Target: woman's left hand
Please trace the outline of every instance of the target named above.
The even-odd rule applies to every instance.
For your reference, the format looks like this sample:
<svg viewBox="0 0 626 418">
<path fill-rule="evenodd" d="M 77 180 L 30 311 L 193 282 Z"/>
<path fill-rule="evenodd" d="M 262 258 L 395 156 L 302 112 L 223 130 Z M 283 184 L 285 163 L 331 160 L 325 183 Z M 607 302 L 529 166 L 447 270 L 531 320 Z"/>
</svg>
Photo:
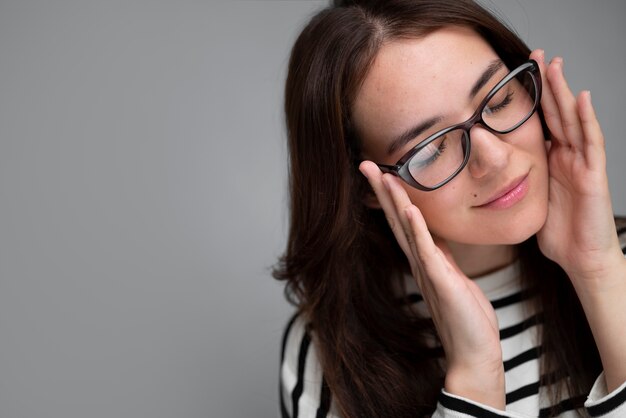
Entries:
<svg viewBox="0 0 626 418">
<path fill-rule="evenodd" d="M 547 220 L 537 235 L 539 246 L 544 255 L 556 262 L 566 271 L 575 284 L 585 286 L 586 278 L 602 277 L 604 272 L 624 262 L 616 233 L 606 171 L 606 160 L 603 134 L 593 108 L 589 91 L 583 91 L 576 98 L 572 93 L 563 75 L 563 59 L 555 58 L 546 67 L 543 51 L 535 50 L 531 55 L 540 65 L 543 89 L 541 104 L 544 116 L 551 135 L 548 153 L 549 177 L 549 199 Z"/>
<path fill-rule="evenodd" d="M 535 50 L 531 55 L 540 65 L 543 89 L 541 103 L 546 122 L 551 134 L 551 143 L 548 149 L 549 183 L 549 197 L 547 220 L 537 235 L 539 247 L 543 254 L 560 265 L 568 275 L 578 295 L 594 337 L 603 365 L 607 390 L 611 392 L 626 381 L 626 333 L 626 306 L 623 301 L 626 296 L 626 263 L 619 245 L 613 215 L 606 171 L 606 159 L 603 136 L 591 102 L 590 92 L 585 91 L 574 97 L 564 77 L 562 59 L 556 57 L 546 68 L 543 51 Z"/>
</svg>

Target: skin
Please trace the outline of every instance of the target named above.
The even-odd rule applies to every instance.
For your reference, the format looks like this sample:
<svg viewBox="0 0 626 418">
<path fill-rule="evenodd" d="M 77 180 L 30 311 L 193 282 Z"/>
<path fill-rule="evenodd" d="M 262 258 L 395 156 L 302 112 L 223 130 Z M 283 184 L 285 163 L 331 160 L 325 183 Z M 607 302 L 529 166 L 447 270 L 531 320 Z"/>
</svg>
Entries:
<svg viewBox="0 0 626 418">
<path fill-rule="evenodd" d="M 504 244 L 515 244 L 523 241 L 533 234 L 543 225 L 547 213 L 548 173 L 545 145 L 539 117 L 535 114 L 517 130 L 505 135 L 495 134 L 476 124 L 470 132 L 472 144 L 471 158 L 464 170 L 445 186 L 433 192 L 424 192 L 402 184 L 410 198 L 420 209 L 432 234 L 448 241 L 462 270 L 471 275 L 477 275 L 511 262 L 513 254 Z M 400 40 L 385 45 L 379 53 L 355 101 L 353 115 L 362 139 L 365 158 L 381 163 L 393 164 L 418 143 L 419 139 L 408 144 L 390 156 L 385 153 L 390 140 L 415 124 L 435 116 L 443 116 L 443 120 L 423 134 L 420 139 L 438 130 L 467 119 L 475 110 L 483 98 L 510 70 L 505 67 L 501 68 L 471 101 L 468 97 L 471 87 L 497 55 L 490 46 L 470 30 L 462 28 L 450 28 L 420 39 Z M 530 193 L 520 204 L 506 211 L 497 211 L 476 207 L 524 173 L 529 175 Z M 492 265 L 475 265 L 469 272 L 465 265 L 488 254 Z"/>
<path fill-rule="evenodd" d="M 530 54 L 540 65 L 543 82 L 542 108 L 553 140 L 546 146 L 538 117 L 534 116 L 518 129 L 506 135 L 493 134 L 478 124 L 471 129 L 472 152 L 467 167 L 448 184 L 436 191 L 423 192 L 409 186 L 393 175 L 384 174 L 370 161 L 364 161 L 359 168 L 371 184 L 376 196 L 371 204 L 382 208 L 399 243 L 405 253 L 432 316 L 446 354 L 447 368 L 445 391 L 501 409 L 505 407 L 504 374 L 496 315 L 489 301 L 469 277 L 485 273 L 511 262 L 515 255 L 514 246 L 536 233 L 541 251 L 564 269 L 572 281 L 586 314 L 602 359 L 608 390 L 614 390 L 626 380 L 626 305 L 620 302 L 626 295 L 626 265 L 616 236 L 605 165 L 604 139 L 592 106 L 589 91 L 573 96 L 563 75 L 561 58 L 556 58 L 547 66 L 541 49 Z M 354 121 L 362 139 L 365 159 L 392 165 L 416 143 L 411 143 L 389 156 L 386 150 L 393 138 L 426 118 L 442 115 L 443 121 L 426 134 L 467 119 L 487 92 L 509 71 L 505 68 L 496 74 L 473 100 L 467 97 L 471 87 L 497 55 L 484 40 L 468 29 L 449 27 L 417 39 L 391 41 L 383 45 L 356 98 L 353 109 Z M 477 207 L 515 179 L 527 174 L 529 188 L 523 199 L 507 209 Z"/>
</svg>

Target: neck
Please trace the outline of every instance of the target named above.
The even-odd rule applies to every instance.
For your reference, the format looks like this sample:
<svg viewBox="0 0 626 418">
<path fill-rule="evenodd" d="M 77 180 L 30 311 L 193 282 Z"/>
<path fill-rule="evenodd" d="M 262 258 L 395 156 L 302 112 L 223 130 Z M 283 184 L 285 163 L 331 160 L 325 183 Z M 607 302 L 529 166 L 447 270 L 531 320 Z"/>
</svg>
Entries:
<svg viewBox="0 0 626 418">
<path fill-rule="evenodd" d="M 449 241 L 448 240 L 447 244 L 454 259 L 461 271 L 470 278 L 475 277 L 479 277 L 497 270 L 513 262 L 517 256 L 517 252 L 515 246 L 511 245 L 483 245 L 465 244 Z"/>
</svg>

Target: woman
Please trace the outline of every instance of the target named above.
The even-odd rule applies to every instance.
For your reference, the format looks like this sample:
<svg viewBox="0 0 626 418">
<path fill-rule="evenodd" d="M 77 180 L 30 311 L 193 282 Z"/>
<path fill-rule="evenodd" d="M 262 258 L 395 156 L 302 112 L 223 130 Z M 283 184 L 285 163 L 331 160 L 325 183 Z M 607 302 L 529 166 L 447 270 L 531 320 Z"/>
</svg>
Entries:
<svg viewBox="0 0 626 418">
<path fill-rule="evenodd" d="M 389 1 L 341 1 L 313 17 L 295 43 L 291 57 L 285 99 L 290 157 L 291 223 L 287 250 L 274 276 L 287 282 L 287 295 L 299 308 L 284 334 L 281 373 L 282 416 L 399 417 L 434 416 L 626 416 L 626 304 L 626 267 L 610 205 L 602 134 L 587 91 L 574 98 L 563 76 L 561 58 L 546 64 L 542 50 L 531 51 L 514 33 L 470 0 L 393 0 Z"/>
</svg>

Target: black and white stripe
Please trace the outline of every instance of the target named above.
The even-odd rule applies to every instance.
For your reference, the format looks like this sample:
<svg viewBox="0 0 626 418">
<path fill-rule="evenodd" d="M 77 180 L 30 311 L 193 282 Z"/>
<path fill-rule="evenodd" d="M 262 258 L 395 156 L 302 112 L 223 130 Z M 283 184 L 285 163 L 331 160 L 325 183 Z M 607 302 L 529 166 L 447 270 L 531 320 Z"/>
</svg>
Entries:
<svg viewBox="0 0 626 418">
<path fill-rule="evenodd" d="M 285 361 L 285 354 L 287 347 L 287 338 L 290 334 L 294 323 L 297 318 L 297 314 L 294 314 L 289 321 L 285 329 L 282 340 L 281 347 L 281 356 L 280 360 L 281 366 Z M 287 409 L 285 401 L 284 391 L 282 389 L 283 387 L 282 372 L 279 377 L 279 391 L 281 414 L 281 418 L 288 418 L 290 415 Z"/>
<path fill-rule="evenodd" d="M 311 417 L 319 418 L 337 416 L 331 414 L 332 400 L 331 392 L 323 377 L 315 349 L 312 343 L 311 334 L 305 321 L 300 316 L 294 316 L 287 325 L 283 338 L 284 349 L 281 357 L 280 388 L 281 414 L 282 418 Z"/>
<path fill-rule="evenodd" d="M 436 417 L 554 417 L 569 418 L 577 417 L 580 410 L 592 417 L 615 418 L 626 417 L 626 383 L 607 395 L 604 385 L 604 377 L 600 375 L 589 396 L 585 409 L 581 408 L 588 395 L 568 395 L 566 391 L 564 397 L 555 405 L 549 404 L 546 387 L 541 384 L 540 363 L 543 351 L 539 338 L 543 321 L 543 313 L 533 311 L 532 305 L 525 303 L 528 296 L 520 287 L 518 279 L 519 267 L 514 264 L 488 276 L 475 279 L 495 309 L 499 324 L 506 388 L 506 411 L 497 411 L 468 400 L 450 395 L 442 391 Z M 283 417 L 338 417 L 329 389 L 324 380 L 311 336 L 303 318 L 293 317 L 286 328 L 281 359 L 281 412 Z M 410 277 L 407 283 L 407 294 L 398 300 L 423 316 L 429 316 L 427 308 L 413 281 Z M 626 219 L 622 219 L 620 241 L 621 250 L 626 254 Z M 441 348 L 437 341 L 433 341 L 433 348 Z"/>
</svg>

